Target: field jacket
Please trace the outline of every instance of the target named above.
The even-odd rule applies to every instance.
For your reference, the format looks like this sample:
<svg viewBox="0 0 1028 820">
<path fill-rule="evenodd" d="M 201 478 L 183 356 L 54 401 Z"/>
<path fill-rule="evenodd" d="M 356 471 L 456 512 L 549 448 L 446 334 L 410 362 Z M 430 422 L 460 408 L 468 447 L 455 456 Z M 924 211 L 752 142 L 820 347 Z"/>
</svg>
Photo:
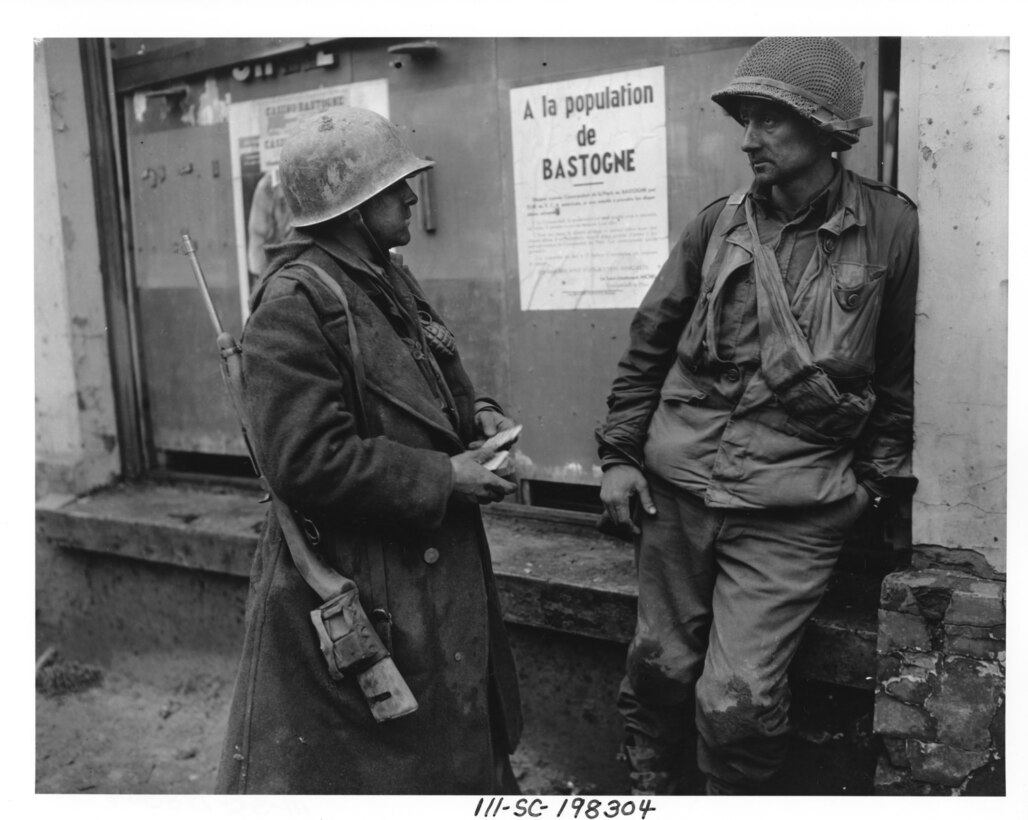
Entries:
<svg viewBox="0 0 1028 820">
<path fill-rule="evenodd" d="M 815 250 L 791 294 L 783 289 L 771 249 L 760 245 L 750 219 L 753 191 L 738 193 L 707 208 L 687 227 L 632 320 L 630 345 L 621 360 L 608 402 L 608 419 L 597 431 L 602 465 L 633 463 L 703 497 L 712 507 L 761 508 L 831 503 L 853 493 L 858 479 L 878 494 L 896 496 L 912 493 L 915 482 L 909 471 L 912 436 L 914 304 L 918 267 L 916 208 L 900 193 L 843 169 L 836 202 L 817 231 Z M 760 353 L 756 363 L 721 360 L 717 355 L 723 292 L 735 277 L 750 277 L 756 287 Z"/>
</svg>

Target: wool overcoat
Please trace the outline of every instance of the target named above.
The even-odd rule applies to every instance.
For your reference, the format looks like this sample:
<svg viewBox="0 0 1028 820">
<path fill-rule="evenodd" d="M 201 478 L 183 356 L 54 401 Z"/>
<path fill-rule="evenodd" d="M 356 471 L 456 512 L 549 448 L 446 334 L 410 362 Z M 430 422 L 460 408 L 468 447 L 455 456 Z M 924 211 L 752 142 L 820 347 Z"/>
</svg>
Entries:
<svg viewBox="0 0 1028 820">
<path fill-rule="evenodd" d="M 321 602 L 296 571 L 273 512 L 269 512 L 252 568 L 243 649 L 216 790 L 231 793 L 496 793 L 505 788 L 496 781 L 496 760 L 513 751 L 521 731 L 520 701 L 513 659 L 505 633 L 479 507 L 453 498 L 450 459 L 474 439 L 474 391 L 457 355 L 437 358 L 444 389 L 426 368 L 425 349 L 408 331 L 412 306 L 441 322 L 408 270 L 373 254 L 357 232 L 329 238 L 298 232 L 299 239 L 280 246 L 257 290 L 242 342 L 245 400 L 255 449 L 269 485 L 281 499 L 315 525 L 321 555 L 342 574 L 356 581 L 366 613 L 380 607 L 391 614 L 391 624 L 379 630 L 420 707 L 412 715 L 376 724 L 352 675 L 339 682 L 330 677 L 309 615 Z M 358 403 L 346 314 L 338 297 L 298 262 L 317 264 L 340 284 L 349 302 L 365 374 L 362 408 Z"/>
</svg>

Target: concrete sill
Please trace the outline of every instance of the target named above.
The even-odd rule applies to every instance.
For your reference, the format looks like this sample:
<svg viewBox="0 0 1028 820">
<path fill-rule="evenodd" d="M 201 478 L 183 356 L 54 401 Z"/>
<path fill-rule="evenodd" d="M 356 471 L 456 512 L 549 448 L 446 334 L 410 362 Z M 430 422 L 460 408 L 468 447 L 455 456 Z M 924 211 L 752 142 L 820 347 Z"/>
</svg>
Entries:
<svg viewBox="0 0 1028 820">
<path fill-rule="evenodd" d="M 625 644 L 632 636 L 636 605 L 632 547 L 596 532 L 591 516 L 553 512 L 504 504 L 485 508 L 485 523 L 507 621 L 515 624 Z M 63 548 L 165 564 L 191 569 L 248 578 L 251 559 L 265 514 L 259 491 L 228 487 L 164 483 L 124 484 L 76 499 L 44 499 L 36 505 L 37 535 Z M 840 573 L 810 625 L 793 669 L 802 677 L 866 689 L 872 688 L 877 625 L 878 580 Z"/>
</svg>

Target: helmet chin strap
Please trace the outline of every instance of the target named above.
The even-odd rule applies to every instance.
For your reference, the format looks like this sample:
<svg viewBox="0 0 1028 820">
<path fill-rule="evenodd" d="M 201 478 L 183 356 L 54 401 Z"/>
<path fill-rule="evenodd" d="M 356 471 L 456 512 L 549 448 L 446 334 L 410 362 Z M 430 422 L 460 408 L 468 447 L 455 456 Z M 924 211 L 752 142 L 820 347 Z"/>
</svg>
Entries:
<svg viewBox="0 0 1028 820">
<path fill-rule="evenodd" d="M 364 221 L 358 206 L 349 212 L 346 216 L 357 229 L 368 244 L 370 249 L 379 256 L 379 260 L 383 262 L 388 262 L 389 258 L 388 250 L 382 248 L 373 234 Z"/>
</svg>

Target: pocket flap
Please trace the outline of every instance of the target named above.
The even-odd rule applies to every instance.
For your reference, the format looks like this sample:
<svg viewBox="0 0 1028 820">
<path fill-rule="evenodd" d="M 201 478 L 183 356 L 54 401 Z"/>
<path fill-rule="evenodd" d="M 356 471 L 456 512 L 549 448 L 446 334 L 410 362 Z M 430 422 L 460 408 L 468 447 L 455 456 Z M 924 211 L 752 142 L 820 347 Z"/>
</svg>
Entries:
<svg viewBox="0 0 1028 820">
<path fill-rule="evenodd" d="M 831 264 L 832 274 L 832 288 L 836 301 L 843 310 L 850 311 L 855 310 L 865 303 L 874 289 L 873 285 L 881 279 L 886 269 L 880 265 L 870 265 L 859 263 L 840 262 Z"/>
<path fill-rule="evenodd" d="M 676 363 L 670 370 L 661 390 L 661 398 L 665 401 L 685 403 L 696 403 L 701 402 L 707 398 L 708 394 L 697 387 L 688 376 L 686 370 L 679 359 L 676 359 Z"/>
</svg>

